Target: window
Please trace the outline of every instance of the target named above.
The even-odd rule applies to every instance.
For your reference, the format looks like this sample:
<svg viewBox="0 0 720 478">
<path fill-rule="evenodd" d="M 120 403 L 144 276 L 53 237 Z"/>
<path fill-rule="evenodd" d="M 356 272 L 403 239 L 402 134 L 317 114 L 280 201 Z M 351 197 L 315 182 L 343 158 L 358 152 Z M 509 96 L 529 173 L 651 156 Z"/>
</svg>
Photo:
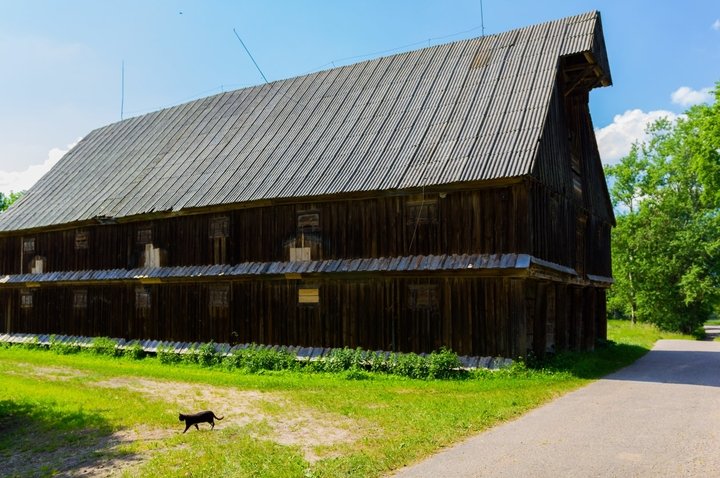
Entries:
<svg viewBox="0 0 720 478">
<path fill-rule="evenodd" d="M 210 285 L 209 292 L 209 307 L 212 309 L 229 309 L 229 291 L 230 289 L 228 284 Z"/>
<path fill-rule="evenodd" d="M 310 210 L 306 211 L 299 211 L 297 214 L 297 228 L 298 232 L 308 232 L 319 231 L 320 227 L 319 212 L 315 210 Z"/>
<path fill-rule="evenodd" d="M 438 207 L 436 198 L 421 198 L 408 200 L 406 204 L 406 224 L 410 226 L 430 224 L 437 224 L 438 220 Z"/>
<path fill-rule="evenodd" d="M 147 288 L 143 287 L 137 287 L 135 291 L 135 304 L 137 309 L 151 309 L 151 293 Z"/>
<path fill-rule="evenodd" d="M 137 244 L 152 244 L 152 230 L 150 226 L 146 226 L 138 229 L 136 235 L 136 240 Z"/>
<path fill-rule="evenodd" d="M 78 309 L 87 309 L 87 289 L 77 289 L 73 291 L 73 308 Z"/>
<path fill-rule="evenodd" d="M 408 308 L 411 310 L 436 310 L 439 306 L 439 295 L 438 286 L 435 284 L 414 284 L 408 286 Z"/>
<path fill-rule="evenodd" d="M 229 216 L 218 216 L 210 219 L 209 226 L 209 237 L 214 239 L 217 238 L 225 238 L 229 236 Z"/>
<path fill-rule="evenodd" d="M 20 294 L 20 307 L 24 309 L 28 309 L 33 307 L 33 295 L 31 291 L 27 290 L 25 291 L 21 291 Z"/>
<path fill-rule="evenodd" d="M 35 252 L 35 238 L 24 238 L 23 241 L 23 252 L 26 253 L 31 253 L 31 254 Z"/>
<path fill-rule="evenodd" d="M 227 239 L 229 236 L 229 216 L 218 216 L 209 219 L 209 236 L 211 240 L 211 244 L 212 262 L 215 264 L 223 264 L 227 263 Z"/>
<path fill-rule="evenodd" d="M 87 231 L 76 231 L 75 236 L 75 250 L 88 250 L 88 235 Z"/>
</svg>

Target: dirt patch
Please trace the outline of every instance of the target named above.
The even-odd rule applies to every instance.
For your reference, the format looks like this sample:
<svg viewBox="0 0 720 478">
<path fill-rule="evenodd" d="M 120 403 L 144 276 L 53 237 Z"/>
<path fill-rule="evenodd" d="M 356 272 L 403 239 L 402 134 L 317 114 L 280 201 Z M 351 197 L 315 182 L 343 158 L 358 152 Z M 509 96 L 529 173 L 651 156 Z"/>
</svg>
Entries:
<svg viewBox="0 0 720 478">
<path fill-rule="evenodd" d="M 280 393 L 242 390 L 230 387 L 218 387 L 201 384 L 134 378 L 116 378 L 111 380 L 90 383 L 90 385 L 107 388 L 121 388 L 145 395 L 154 399 L 167 402 L 175 406 L 173 413 L 192 413 L 204 410 L 213 410 L 215 414 L 224 417 L 223 422 L 216 422 L 216 426 L 235 425 L 245 427 L 262 423 L 271 429 L 271 436 L 257 435 L 257 438 L 269 439 L 283 445 L 300 447 L 307 461 L 314 462 L 320 458 L 315 451 L 316 447 L 328 447 L 339 444 L 353 442 L 356 438 L 357 422 L 344 416 L 320 411 L 294 403 Z M 182 424 L 178 423 L 178 433 L 183 429 Z"/>
<path fill-rule="evenodd" d="M 96 381 L 86 380 L 84 385 L 104 388 L 128 390 L 168 404 L 168 413 L 191 413 L 210 409 L 225 419 L 215 423 L 218 429 L 233 426 L 243 427 L 258 439 L 271 440 L 279 444 L 299 448 L 308 462 L 313 462 L 333 455 L 333 446 L 355 442 L 358 437 L 358 430 L 363 424 L 342 415 L 326 412 L 299 404 L 283 393 L 258 391 L 208 385 L 130 377 L 119 377 L 108 380 Z M 142 441 L 162 441 L 181 433 L 185 424 L 178 422 L 176 428 L 161 428 L 139 427 L 123 430 L 96 438 L 86 445 L 77 443 L 71 447 L 65 446 L 46 452 L 33 451 L 29 454 L 22 452 L 9 456 L 2 467 L 21 474 L 45 463 L 51 464 L 63 476 L 88 476 L 107 477 L 119 475 L 125 469 L 136 466 L 150 458 L 159 449 L 129 454 L 121 451 L 128 445 Z M 17 363 L 13 370 L 6 370 L 2 373 L 60 382 L 77 379 L 91 378 L 91 374 L 72 368 L 57 366 L 41 366 L 25 363 Z"/>
<path fill-rule="evenodd" d="M 83 378 L 88 376 L 88 374 L 79 370 L 65 367 L 55 366 L 39 366 L 27 363 L 17 363 L 13 370 L 7 370 L 2 373 L 9 375 L 46 379 L 56 381 L 65 381 L 78 378 Z"/>
</svg>

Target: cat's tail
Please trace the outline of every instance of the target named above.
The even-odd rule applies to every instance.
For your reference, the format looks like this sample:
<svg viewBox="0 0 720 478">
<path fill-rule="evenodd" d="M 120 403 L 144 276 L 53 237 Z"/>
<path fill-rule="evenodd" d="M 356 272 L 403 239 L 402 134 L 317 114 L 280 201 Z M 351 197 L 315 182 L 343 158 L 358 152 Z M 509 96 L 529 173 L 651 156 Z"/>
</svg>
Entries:
<svg viewBox="0 0 720 478">
<path fill-rule="evenodd" d="M 220 420 L 224 419 L 224 415 L 223 417 L 219 417 L 214 414 L 214 411 L 213 414 L 214 419 Z"/>
</svg>

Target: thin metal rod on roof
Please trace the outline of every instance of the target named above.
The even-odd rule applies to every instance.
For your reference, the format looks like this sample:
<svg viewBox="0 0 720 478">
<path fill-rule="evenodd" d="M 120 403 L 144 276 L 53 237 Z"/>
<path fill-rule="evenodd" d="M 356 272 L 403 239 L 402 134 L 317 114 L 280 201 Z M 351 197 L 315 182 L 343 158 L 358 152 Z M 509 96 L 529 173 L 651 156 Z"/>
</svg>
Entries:
<svg viewBox="0 0 720 478">
<path fill-rule="evenodd" d="M 233 27 L 233 31 L 235 35 L 238 39 L 248 55 L 266 83 L 270 83 L 269 82 L 250 52 L 235 29 Z"/>
<path fill-rule="evenodd" d="M 124 112 L 124 60 L 122 60 L 121 67 L 121 101 L 120 118 L 121 122 L 123 120 Z"/>
<path fill-rule="evenodd" d="M 481 22 L 481 36 L 484 37 L 485 35 L 484 19 L 483 10 L 483 2 L 484 1 L 480 0 L 480 4 Z"/>
</svg>

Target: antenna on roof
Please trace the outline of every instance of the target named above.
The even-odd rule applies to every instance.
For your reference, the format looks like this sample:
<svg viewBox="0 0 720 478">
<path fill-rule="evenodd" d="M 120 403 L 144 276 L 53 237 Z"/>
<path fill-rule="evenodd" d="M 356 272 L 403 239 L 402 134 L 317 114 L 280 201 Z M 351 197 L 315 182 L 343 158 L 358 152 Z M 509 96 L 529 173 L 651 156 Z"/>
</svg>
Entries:
<svg viewBox="0 0 720 478">
<path fill-rule="evenodd" d="M 124 112 L 124 59 L 121 64 L 121 101 L 120 118 L 121 122 L 123 120 Z"/>
<path fill-rule="evenodd" d="M 236 31 L 233 27 L 233 32 L 240 42 L 248 55 L 266 83 L 269 83 L 266 77 L 254 59 L 252 55 Z"/>
<path fill-rule="evenodd" d="M 233 31 L 235 35 L 240 42 L 243 47 L 257 69 L 261 75 L 266 84 L 269 84 L 269 82 L 257 63 L 237 32 L 233 27 Z M 299 105 L 301 104 L 300 102 L 291 96 L 280 91 L 280 95 L 290 100 Z"/>
<path fill-rule="evenodd" d="M 481 22 L 481 36 L 484 37 L 485 35 L 484 19 L 483 10 L 483 2 L 484 1 L 480 0 L 480 4 Z"/>
</svg>

